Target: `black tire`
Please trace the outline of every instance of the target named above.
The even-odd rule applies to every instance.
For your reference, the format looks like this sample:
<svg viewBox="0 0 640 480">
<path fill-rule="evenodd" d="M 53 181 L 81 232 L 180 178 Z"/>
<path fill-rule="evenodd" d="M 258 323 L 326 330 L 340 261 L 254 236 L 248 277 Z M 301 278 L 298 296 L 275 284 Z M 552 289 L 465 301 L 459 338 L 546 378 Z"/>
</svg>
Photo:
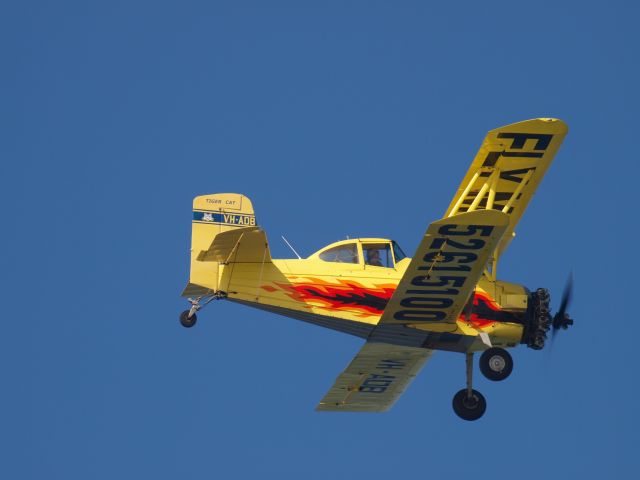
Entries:
<svg viewBox="0 0 640 480">
<path fill-rule="evenodd" d="M 505 349 L 494 347 L 484 351 L 479 360 L 479 366 L 482 373 L 487 379 L 494 381 L 501 381 L 509 377 L 513 369 L 513 361 L 511 355 Z"/>
<path fill-rule="evenodd" d="M 196 324 L 197 320 L 197 315 L 194 313 L 190 318 L 189 315 L 189 310 L 186 310 L 181 313 L 179 317 L 181 325 L 186 328 L 190 328 L 194 326 Z"/>
<path fill-rule="evenodd" d="M 472 396 L 469 398 L 467 394 L 467 389 L 465 388 L 456 393 L 452 402 L 454 412 L 461 418 L 468 421 L 474 421 L 482 417 L 486 410 L 486 401 L 483 395 L 479 392 L 475 390 L 472 390 Z"/>
</svg>

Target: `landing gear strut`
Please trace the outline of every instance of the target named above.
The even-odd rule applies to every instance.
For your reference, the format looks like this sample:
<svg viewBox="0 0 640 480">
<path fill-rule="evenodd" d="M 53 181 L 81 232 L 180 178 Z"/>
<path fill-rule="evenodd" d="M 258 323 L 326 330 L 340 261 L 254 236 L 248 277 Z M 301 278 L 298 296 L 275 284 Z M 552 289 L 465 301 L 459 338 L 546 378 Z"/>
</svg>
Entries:
<svg viewBox="0 0 640 480">
<path fill-rule="evenodd" d="M 486 409 L 486 401 L 482 394 L 472 388 L 473 358 L 473 353 L 466 353 L 466 367 L 467 387 L 457 392 L 453 398 L 452 404 L 455 412 L 459 417 L 465 420 L 472 421 L 479 419 L 484 413 Z"/>
</svg>

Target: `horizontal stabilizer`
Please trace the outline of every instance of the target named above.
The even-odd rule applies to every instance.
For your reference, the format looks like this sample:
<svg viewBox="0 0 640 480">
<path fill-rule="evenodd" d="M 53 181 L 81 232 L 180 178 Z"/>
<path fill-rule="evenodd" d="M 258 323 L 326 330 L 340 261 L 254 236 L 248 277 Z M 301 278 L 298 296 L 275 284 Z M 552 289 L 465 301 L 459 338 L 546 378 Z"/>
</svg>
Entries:
<svg viewBox="0 0 640 480">
<path fill-rule="evenodd" d="M 197 284 L 189 283 L 185 288 L 181 294 L 182 297 L 201 297 L 211 295 L 215 293 L 215 291 Z"/>
<path fill-rule="evenodd" d="M 231 263 L 250 263 L 271 262 L 271 257 L 265 232 L 258 227 L 240 227 L 217 234 L 208 249 L 200 252 L 197 257 L 197 261 L 206 262 Z"/>
</svg>

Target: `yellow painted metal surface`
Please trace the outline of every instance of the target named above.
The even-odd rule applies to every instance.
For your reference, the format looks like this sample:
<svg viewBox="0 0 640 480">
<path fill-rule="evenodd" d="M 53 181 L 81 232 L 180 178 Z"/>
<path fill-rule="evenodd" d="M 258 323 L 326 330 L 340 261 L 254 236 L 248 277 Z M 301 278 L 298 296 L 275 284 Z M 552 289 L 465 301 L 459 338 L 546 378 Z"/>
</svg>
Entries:
<svg viewBox="0 0 640 480">
<path fill-rule="evenodd" d="M 349 239 L 331 244 L 305 259 L 271 259 L 266 233 L 257 226 L 252 204 L 246 196 L 232 193 L 199 196 L 194 198 L 190 279 L 183 296 L 227 298 L 240 303 L 360 336 L 368 340 L 316 408 L 325 411 L 384 411 L 390 408 L 436 349 L 460 352 L 484 351 L 488 346 L 514 347 L 522 339 L 529 294 L 524 286 L 496 280 L 497 260 L 513 236 L 516 226 L 567 132 L 566 124 L 556 119 L 534 119 L 505 126 L 489 132 L 442 219 L 429 225 L 413 259 L 406 258 L 391 240 L 380 238 Z"/>
<path fill-rule="evenodd" d="M 275 260 L 263 263 L 231 263 L 221 266 L 219 285 L 229 298 L 257 305 L 270 306 L 298 312 L 365 324 L 374 327 L 378 325 L 382 315 L 411 261 L 408 257 L 392 268 L 371 267 L 361 262 L 354 264 L 327 262 L 318 259 L 318 255 L 314 254 L 307 259 Z M 522 326 L 514 323 L 506 330 L 503 323 L 476 315 L 472 319 L 452 310 L 449 314 L 450 322 L 404 322 L 408 329 L 425 330 L 475 336 L 482 330 L 490 334 L 501 332 L 503 338 L 495 344 L 516 344 L 522 335 Z M 499 314 L 501 307 L 492 296 L 479 286 L 473 289 L 478 270 L 473 271 L 474 279 L 469 280 L 470 287 L 456 299 L 456 309 L 462 309 L 470 294 L 473 293 L 476 303 L 482 302 Z M 355 239 L 334 243 L 330 247 L 356 242 L 378 241 L 381 239 Z M 434 282 L 440 282 L 439 278 L 434 276 Z"/>
<path fill-rule="evenodd" d="M 520 218 L 567 132 L 566 124 L 557 119 L 534 119 L 506 126 L 489 132 L 442 220 L 435 222 L 427 232 L 414 259 L 394 257 L 391 240 L 379 238 L 365 238 L 345 240 L 331 244 L 305 259 L 271 259 L 266 234 L 257 227 L 252 204 L 246 196 L 238 194 L 219 194 L 196 197 L 194 201 L 190 282 L 183 294 L 191 296 L 218 294 L 243 303 L 297 318 L 331 320 L 334 326 L 341 322 L 362 326 L 361 335 L 389 326 L 402 328 L 410 336 L 417 332 L 475 337 L 481 332 L 488 332 L 494 344 L 509 346 L 517 344 L 522 335 L 523 326 L 516 316 L 526 311 L 528 292 L 521 287 L 496 280 L 494 261 L 507 245 Z M 392 260 L 384 266 L 373 264 L 367 259 L 372 246 L 382 246 Z M 486 348 L 480 341 L 466 346 L 469 350 Z M 486 264 L 485 276 L 479 275 Z"/>
<path fill-rule="evenodd" d="M 399 271 L 395 269 L 383 269 L 386 271 L 376 271 L 361 264 L 330 263 L 311 258 L 300 260 L 274 260 L 270 263 L 232 263 L 222 267 L 219 285 L 228 294 L 229 298 L 269 305 L 366 323 L 373 325 L 377 324 L 385 305 L 396 286 L 399 278 Z"/>
<path fill-rule="evenodd" d="M 255 217 L 251 201 L 244 195 L 233 193 L 221 193 L 194 197 L 193 204 L 192 235 L 190 273 L 189 283 L 183 292 L 183 296 L 202 295 L 218 290 L 219 264 L 215 262 L 197 260 L 198 256 L 209 249 L 215 237 L 223 232 L 249 226 L 256 226 Z"/>
<path fill-rule="evenodd" d="M 380 323 L 385 307 L 389 315 L 401 308 L 402 298 L 391 300 L 406 271 L 411 270 L 406 282 L 426 273 L 431 274 L 433 279 L 421 281 L 442 283 L 448 268 L 467 268 L 468 264 L 457 262 L 470 257 L 460 252 L 480 253 L 478 262 L 472 262 L 472 271 L 458 272 L 457 279 L 444 281 L 458 283 L 464 274 L 464 290 L 453 296 L 445 321 L 429 322 L 412 320 L 410 313 L 405 321 L 389 321 L 406 325 L 408 331 L 446 333 L 476 337 L 481 331 L 500 336 L 496 344 L 514 345 L 522 335 L 522 326 L 514 323 L 506 327 L 504 323 L 477 317 L 469 318 L 460 313 L 470 294 L 478 302 L 482 301 L 497 312 L 502 308 L 495 300 L 496 284 L 485 282 L 484 289 L 479 285 L 474 289 L 483 262 L 504 229 L 505 215 L 495 211 L 469 213 L 436 222 L 426 233 L 415 260 L 405 258 L 384 267 L 367 264 L 364 253 L 368 245 L 391 245 L 391 240 L 379 238 L 365 238 L 345 240 L 333 243 L 304 259 L 271 259 L 265 233 L 257 227 L 221 221 L 226 218 L 217 216 L 210 220 L 201 220 L 206 211 L 202 207 L 202 198 L 225 201 L 225 195 L 197 197 L 199 210 L 194 211 L 194 237 L 192 249 L 192 269 L 190 283 L 183 293 L 187 297 L 223 292 L 229 299 L 260 307 L 272 307 L 289 312 L 353 322 L 374 328 Z M 327 254 L 337 248 L 355 252 L 357 258 L 354 264 Z M 456 241 L 464 246 L 486 244 L 473 251 L 455 249 Z M 244 206 L 243 215 L 254 215 L 247 198 L 242 196 Z M 432 243 L 445 238 L 454 243 L 443 242 L 434 249 L 429 249 Z M 442 236 L 436 231 L 443 227 L 456 235 Z M 481 235 L 491 225 L 494 229 L 485 238 Z M 427 255 L 435 260 L 427 264 L 421 263 Z M 426 300 L 442 297 L 423 295 Z M 420 300 L 414 300 L 413 306 L 420 305 Z M 417 268 L 436 268 L 430 271 Z M 467 231 L 473 235 L 459 235 Z"/>
<path fill-rule="evenodd" d="M 209 248 L 200 252 L 196 257 L 198 261 L 205 262 L 216 262 L 225 264 L 232 263 L 244 263 L 271 262 L 271 257 L 265 232 L 258 227 L 239 227 L 217 234 L 214 238 Z"/>
<path fill-rule="evenodd" d="M 367 342 L 348 366 L 339 376 L 329 391 L 320 402 L 315 410 L 322 411 L 381 412 L 388 410 L 406 389 L 432 354 L 434 350 L 378 343 Z"/>
<path fill-rule="evenodd" d="M 475 287 L 490 256 L 506 230 L 509 220 L 507 215 L 497 211 L 486 210 L 460 214 L 434 222 L 427 230 L 408 268 L 388 304 L 380 321 L 381 324 L 396 324 L 414 326 L 423 330 L 454 333 L 459 329 L 458 319 Z M 464 334 L 470 334 L 463 330 Z"/>
<path fill-rule="evenodd" d="M 551 118 L 541 118 L 519 122 L 489 131 L 467 173 L 461 183 L 444 216 L 446 217 L 462 212 L 489 209 L 501 211 L 508 214 L 510 218 L 509 228 L 497 249 L 496 258 L 504 251 L 513 237 L 515 227 L 525 210 L 540 182 L 556 154 L 568 130 L 567 125 L 560 120 Z"/>
</svg>

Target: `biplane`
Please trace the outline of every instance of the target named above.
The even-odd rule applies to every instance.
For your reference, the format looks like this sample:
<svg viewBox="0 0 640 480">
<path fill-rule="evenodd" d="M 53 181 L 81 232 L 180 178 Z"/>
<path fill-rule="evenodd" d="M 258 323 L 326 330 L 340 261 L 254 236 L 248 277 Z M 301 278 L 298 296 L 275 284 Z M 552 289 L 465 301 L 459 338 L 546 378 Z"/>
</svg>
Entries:
<svg viewBox="0 0 640 480">
<path fill-rule="evenodd" d="M 332 243 L 306 258 L 272 259 L 266 233 L 258 226 L 251 201 L 245 195 L 229 193 L 198 196 L 193 201 L 190 279 L 181 296 L 188 298 L 191 306 L 179 315 L 182 326 L 191 327 L 196 323 L 198 311 L 213 300 L 222 299 L 361 337 L 364 345 L 317 406 L 320 411 L 382 412 L 390 408 L 437 349 L 465 355 L 467 385 L 453 396 L 453 411 L 464 420 L 476 420 L 484 414 L 487 400 L 472 386 L 473 355 L 480 352 L 479 365 L 481 373 L 491 381 L 502 381 L 512 373 L 513 361 L 507 349 L 522 344 L 538 350 L 543 348 L 549 332 L 565 329 L 573 323 L 567 313 L 571 287 L 566 288 L 558 312 L 551 316 L 549 291 L 542 288 L 533 290 L 497 278 L 498 261 L 514 236 L 515 228 L 568 131 L 561 120 L 541 117 L 490 130 L 444 215 L 428 227 L 413 257 L 409 258 L 394 240 L 383 238 L 353 238 Z"/>
</svg>

